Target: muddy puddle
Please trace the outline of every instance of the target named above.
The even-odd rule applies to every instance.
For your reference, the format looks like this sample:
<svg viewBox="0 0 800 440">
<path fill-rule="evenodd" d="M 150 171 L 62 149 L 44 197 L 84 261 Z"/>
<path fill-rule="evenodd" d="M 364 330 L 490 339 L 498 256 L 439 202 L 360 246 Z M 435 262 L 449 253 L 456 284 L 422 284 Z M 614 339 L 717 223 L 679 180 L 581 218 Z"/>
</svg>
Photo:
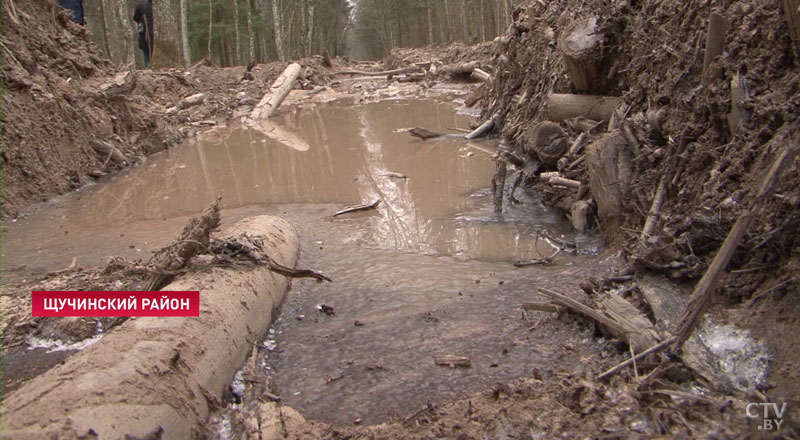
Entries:
<svg viewBox="0 0 800 440">
<path fill-rule="evenodd" d="M 401 129 L 418 126 L 449 134 L 466 127 L 471 118 L 458 112 L 454 103 L 431 100 L 397 100 L 354 106 L 327 105 L 293 110 L 275 119 L 278 128 L 300 136 L 308 148 L 290 147 L 249 128 L 218 128 L 165 153 L 151 157 L 128 172 L 50 202 L 23 219 L 3 224 L 2 263 L 4 283 L 67 267 L 74 258 L 79 265 L 98 265 L 111 255 L 145 259 L 177 234 L 185 220 L 208 205 L 216 194 L 224 193 L 224 224 L 255 214 L 274 213 L 294 223 L 301 235 L 301 264 L 330 276 L 334 283 L 295 282 L 262 355 L 262 368 L 283 400 L 310 418 L 338 424 L 371 423 L 409 415 L 429 404 L 440 404 L 497 382 L 530 374 L 557 361 L 567 369 L 579 367 L 577 344 L 593 345 L 590 335 L 542 314 L 522 319 L 519 303 L 535 299 L 535 288 L 572 286 L 598 271 L 595 254 L 600 245 L 596 237 L 571 235 L 569 225 L 529 195 L 500 215 L 492 211 L 490 181 L 495 166 L 490 157 L 498 147 L 492 142 L 467 143 L 458 135 L 421 142 Z M 515 268 L 509 263 L 549 255 L 556 249 L 549 241 L 535 238 L 543 233 L 578 243 L 579 253 L 561 253 L 550 267 Z M 450 368 L 433 365 L 436 353 L 466 356 L 473 362 L 470 368 Z M 381 199 L 378 209 L 333 218 L 332 214 L 344 206 L 370 202 Z M 546 330 L 536 331 L 541 320 L 552 321 Z M 322 313 L 323 304 L 333 309 Z"/>
</svg>

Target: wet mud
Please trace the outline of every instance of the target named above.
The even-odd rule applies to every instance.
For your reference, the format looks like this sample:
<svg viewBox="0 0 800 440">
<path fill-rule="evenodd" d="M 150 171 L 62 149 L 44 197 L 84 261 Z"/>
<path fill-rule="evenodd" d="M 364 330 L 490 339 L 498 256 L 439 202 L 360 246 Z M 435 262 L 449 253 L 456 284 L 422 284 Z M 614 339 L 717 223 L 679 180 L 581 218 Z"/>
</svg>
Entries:
<svg viewBox="0 0 800 440">
<path fill-rule="evenodd" d="M 560 322 L 538 311 L 523 318 L 519 303 L 533 299 L 532 286 L 577 288 L 577 281 L 602 271 L 591 255 L 600 249 L 598 237 L 573 234 L 565 221 L 530 194 L 520 194 L 522 202 L 497 215 L 493 210 L 490 182 L 497 142 L 466 143 L 454 128 L 466 127 L 469 117 L 458 112 L 456 104 L 434 100 L 394 100 L 356 106 L 336 105 L 308 106 L 282 115 L 274 121 L 282 130 L 300 135 L 309 148 L 299 150 L 246 127 L 216 128 L 172 150 L 152 156 L 129 171 L 48 203 L 30 216 L 4 226 L 3 274 L 17 280 L 65 267 L 76 257 L 81 265 L 101 265 L 110 255 L 147 259 L 151 251 L 167 243 L 187 217 L 204 208 L 216 194 L 224 194 L 224 224 L 255 214 L 276 214 L 294 223 L 301 235 L 301 264 L 334 278 L 330 285 L 296 280 L 272 333 L 275 350 L 265 350 L 261 372 L 288 403 L 313 420 L 345 425 L 357 419 L 372 423 L 407 415 L 429 404 L 439 404 L 481 389 L 495 382 L 512 380 L 555 365 L 577 365 L 581 345 L 597 350 L 588 330 L 577 329 L 575 321 Z M 559 254 L 550 267 L 514 268 L 511 262 L 551 255 L 556 247 L 545 235 L 577 243 L 579 252 Z M 461 369 L 434 365 L 433 355 L 451 354 L 469 357 L 473 366 Z M 452 135 L 424 141 L 411 137 L 405 130 L 416 125 Z M 333 217 L 341 207 L 378 200 L 383 202 L 374 210 Z M 543 331 L 535 330 L 542 320 L 552 323 Z"/>
</svg>

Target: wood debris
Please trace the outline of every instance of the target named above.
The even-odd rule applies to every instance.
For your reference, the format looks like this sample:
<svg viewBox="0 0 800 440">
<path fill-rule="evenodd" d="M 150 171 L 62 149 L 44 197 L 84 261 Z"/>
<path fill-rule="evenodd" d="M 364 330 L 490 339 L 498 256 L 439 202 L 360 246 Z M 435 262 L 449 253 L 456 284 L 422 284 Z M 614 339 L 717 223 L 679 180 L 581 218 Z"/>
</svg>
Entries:
<svg viewBox="0 0 800 440">
<path fill-rule="evenodd" d="M 346 207 L 339 211 L 333 214 L 334 217 L 355 212 L 366 210 L 374 209 L 383 201 L 380 199 L 376 199 L 374 202 L 370 203 L 350 206 Z"/>
<path fill-rule="evenodd" d="M 447 366 L 451 368 L 460 367 L 466 368 L 471 367 L 471 361 L 468 357 L 453 355 L 434 355 L 434 361 L 436 365 Z"/>
</svg>

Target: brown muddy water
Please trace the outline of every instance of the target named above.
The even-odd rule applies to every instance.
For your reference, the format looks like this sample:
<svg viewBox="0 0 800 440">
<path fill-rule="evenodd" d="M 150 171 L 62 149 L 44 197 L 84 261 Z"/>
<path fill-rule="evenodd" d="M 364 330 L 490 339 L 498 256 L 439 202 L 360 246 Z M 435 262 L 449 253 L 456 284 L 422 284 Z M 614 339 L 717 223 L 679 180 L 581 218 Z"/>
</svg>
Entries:
<svg viewBox="0 0 800 440">
<path fill-rule="evenodd" d="M 272 213 L 290 220 L 301 234 L 301 265 L 331 276 L 333 283 L 294 281 L 282 313 L 261 349 L 261 366 L 284 403 L 302 411 L 308 418 L 337 424 L 372 423 L 409 415 L 429 404 L 439 404 L 499 382 L 530 374 L 535 369 L 549 370 L 556 362 L 568 371 L 580 367 L 577 345 L 595 346 L 588 332 L 541 313 L 523 321 L 518 303 L 535 299 L 536 286 L 577 288 L 578 281 L 598 273 L 598 257 L 561 253 L 550 267 L 514 268 L 510 262 L 552 254 L 554 246 L 536 236 L 541 232 L 578 243 L 581 254 L 592 254 L 600 248 L 596 237 L 572 235 L 567 223 L 529 195 L 500 215 L 492 211 L 490 180 L 495 167 L 489 156 L 498 148 L 495 142 L 466 143 L 460 135 L 420 142 L 401 129 L 416 126 L 454 134 L 453 127 L 466 127 L 471 117 L 457 113 L 455 104 L 433 100 L 397 100 L 354 106 L 327 105 L 296 109 L 275 119 L 281 129 L 300 136 L 307 145 L 290 147 L 249 128 L 218 128 L 161 155 L 153 156 L 131 170 L 46 204 L 25 218 L 3 224 L 2 273 L 3 283 L 66 267 L 76 257 L 78 265 L 97 265 L 113 254 L 142 259 L 177 235 L 186 219 L 204 209 L 218 193 L 224 194 L 223 222 L 227 224 L 249 215 Z M 433 365 L 436 353 L 471 357 L 471 368 L 454 369 Z M 342 206 L 371 202 L 378 198 L 383 201 L 376 210 L 332 217 Z M 333 308 L 333 315 L 320 312 L 322 303 Z"/>
</svg>

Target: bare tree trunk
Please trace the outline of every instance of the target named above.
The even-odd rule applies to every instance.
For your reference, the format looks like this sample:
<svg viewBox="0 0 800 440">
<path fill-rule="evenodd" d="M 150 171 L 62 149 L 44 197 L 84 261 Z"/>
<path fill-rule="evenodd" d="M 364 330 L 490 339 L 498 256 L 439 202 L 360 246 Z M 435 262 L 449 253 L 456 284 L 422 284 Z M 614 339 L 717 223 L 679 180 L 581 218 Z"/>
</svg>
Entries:
<svg viewBox="0 0 800 440">
<path fill-rule="evenodd" d="M 428 40 L 428 44 L 433 44 L 434 42 L 433 24 L 432 15 L 432 9 L 430 0 L 427 0 L 427 20 Z"/>
<path fill-rule="evenodd" d="M 450 15 L 448 5 L 448 0 L 444 0 L 444 28 L 446 32 L 445 40 L 446 44 L 452 41 L 452 37 L 450 21 Z"/>
<path fill-rule="evenodd" d="M 463 1 L 460 5 L 460 9 L 461 29 L 463 33 L 462 42 L 470 44 L 469 37 L 467 21 L 465 11 L 465 5 Z"/>
<path fill-rule="evenodd" d="M 104 4 L 103 0 L 99 2 L 101 16 L 103 33 L 104 37 L 104 44 L 106 55 L 107 57 L 111 58 L 112 56 L 109 40 L 109 31 Z"/>
<path fill-rule="evenodd" d="M 118 7 L 121 28 L 126 30 L 130 29 L 130 25 L 132 18 L 132 12 L 129 16 L 129 11 L 125 0 L 119 0 Z M 128 37 L 124 46 L 127 57 L 128 63 L 134 63 L 136 58 L 135 51 L 135 44 L 130 44 L 131 37 Z M 130 35 L 130 33 L 126 31 L 126 35 Z"/>
<path fill-rule="evenodd" d="M 485 27 L 484 12 L 484 0 L 480 0 L 480 14 L 479 12 L 480 20 L 480 32 L 481 42 L 486 41 Z"/>
<path fill-rule="evenodd" d="M 315 9 L 314 0 L 310 0 L 308 5 L 308 9 L 306 21 L 307 30 L 305 38 L 305 53 L 303 53 L 303 56 L 307 56 L 311 55 L 312 51 L 312 40 L 314 33 L 314 11 Z"/>
<path fill-rule="evenodd" d="M 248 42 L 248 64 L 255 61 L 254 40 L 254 34 L 252 22 L 252 5 L 251 0 L 247 0 L 247 14 L 246 16 L 247 20 Z"/>
<path fill-rule="evenodd" d="M 183 58 L 184 66 L 188 67 L 191 63 L 191 51 L 189 43 L 189 38 L 187 18 L 188 9 L 187 0 L 180 0 L 180 19 L 181 35 Z M 102 4 L 102 0 L 100 3 Z"/>
<path fill-rule="evenodd" d="M 277 56 L 279 60 L 284 60 L 284 53 L 282 33 L 281 18 L 280 14 L 281 12 L 278 3 L 279 0 L 272 0 L 273 23 L 274 25 L 274 37 L 276 48 Z"/>
<path fill-rule="evenodd" d="M 213 11 L 212 0 L 208 0 L 208 14 L 209 18 L 208 27 L 208 32 L 207 49 L 206 58 L 211 62 L 212 33 L 213 15 Z"/>
<path fill-rule="evenodd" d="M 241 64 L 239 59 L 241 51 L 240 42 L 239 12 L 239 5 L 238 0 L 233 0 L 234 28 L 234 34 L 235 40 L 234 49 L 235 51 L 233 59 L 233 64 L 237 65 Z"/>
</svg>

